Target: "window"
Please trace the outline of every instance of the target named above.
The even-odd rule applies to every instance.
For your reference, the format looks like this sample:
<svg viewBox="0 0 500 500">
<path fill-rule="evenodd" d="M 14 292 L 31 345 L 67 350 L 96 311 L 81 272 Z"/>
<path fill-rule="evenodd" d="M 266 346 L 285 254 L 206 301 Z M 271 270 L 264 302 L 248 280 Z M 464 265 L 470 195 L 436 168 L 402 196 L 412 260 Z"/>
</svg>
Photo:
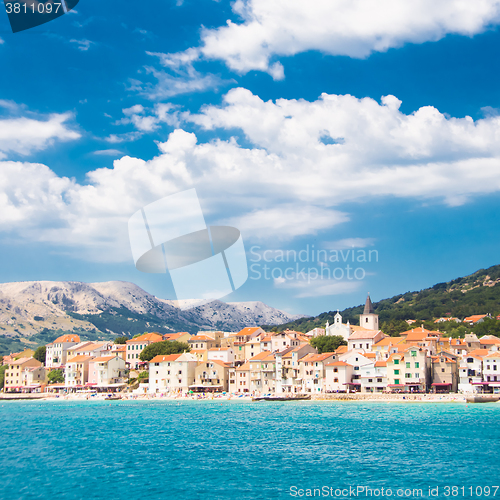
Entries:
<svg viewBox="0 0 500 500">
<path fill-rule="evenodd" d="M 415 368 L 419 368 L 419 362 L 415 362 Z"/>
<path fill-rule="evenodd" d="M 334 381 L 334 383 L 338 383 L 338 378 L 335 378 Z"/>
<path fill-rule="evenodd" d="M 411 378 L 412 376 L 412 374 L 410 373 L 406 373 L 405 376 L 405 378 Z"/>
<path fill-rule="evenodd" d="M 400 374 L 400 370 L 399 369 L 395 369 L 394 372 L 395 375 L 399 375 Z"/>
<path fill-rule="evenodd" d="M 416 357 L 417 353 L 416 351 L 411 351 L 411 355 L 412 357 Z"/>
<path fill-rule="evenodd" d="M 442 367 L 441 372 L 444 373 L 445 371 L 444 367 L 443 369 Z"/>
<path fill-rule="evenodd" d="M 410 368 L 410 362 L 406 362 L 406 368 Z"/>
<path fill-rule="evenodd" d="M 396 385 L 400 385 L 400 380 L 399 379 L 395 379 L 395 383 Z"/>
<path fill-rule="evenodd" d="M 381 383 L 382 382 L 382 378 L 377 378 L 377 383 Z"/>
<path fill-rule="evenodd" d="M 333 372 L 334 371 L 336 374 L 338 372 L 338 368 L 334 368 Z"/>
<path fill-rule="evenodd" d="M 373 382 L 373 379 L 368 379 L 368 382 L 371 383 Z"/>
<path fill-rule="evenodd" d="M 399 359 L 394 359 L 394 363 L 395 365 L 399 365 Z"/>
</svg>

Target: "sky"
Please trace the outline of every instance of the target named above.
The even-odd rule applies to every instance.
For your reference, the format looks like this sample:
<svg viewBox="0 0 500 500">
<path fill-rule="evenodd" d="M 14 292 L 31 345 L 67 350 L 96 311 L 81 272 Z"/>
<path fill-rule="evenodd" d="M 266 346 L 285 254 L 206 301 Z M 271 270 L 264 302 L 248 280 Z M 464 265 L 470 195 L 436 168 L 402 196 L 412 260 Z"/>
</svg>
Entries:
<svg viewBox="0 0 500 500">
<path fill-rule="evenodd" d="M 131 281 L 160 298 L 176 298 L 170 275 L 145 273 L 135 269 L 127 223 L 135 212 L 160 199 L 195 188 L 207 225 L 224 225 L 239 228 L 248 260 L 248 280 L 223 301 L 259 301 L 291 313 L 314 315 L 363 303 L 368 292 L 374 301 L 428 287 L 499 263 L 500 119 L 500 0 L 461 1 L 337 0 L 297 1 L 150 0 L 143 2 L 81 0 L 73 11 L 51 22 L 29 30 L 12 34 L 6 13 L 0 10 L 0 236 L 1 282 L 41 280 L 98 282 L 114 280 Z"/>
</svg>

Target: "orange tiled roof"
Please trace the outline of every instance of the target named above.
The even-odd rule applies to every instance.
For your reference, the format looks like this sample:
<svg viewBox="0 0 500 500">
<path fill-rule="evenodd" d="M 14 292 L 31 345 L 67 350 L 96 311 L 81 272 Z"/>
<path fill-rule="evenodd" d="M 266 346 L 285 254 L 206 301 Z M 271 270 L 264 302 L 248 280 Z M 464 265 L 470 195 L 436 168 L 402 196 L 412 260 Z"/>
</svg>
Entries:
<svg viewBox="0 0 500 500">
<path fill-rule="evenodd" d="M 489 354 L 489 351 L 486 349 L 475 349 L 471 351 L 466 355 L 477 355 L 475 356 L 483 357 Z"/>
<path fill-rule="evenodd" d="M 157 333 L 145 333 L 145 334 L 127 341 L 127 345 L 128 343 L 137 342 L 143 342 L 147 341 L 152 342 L 158 342 L 163 340 L 163 336 Z"/>
<path fill-rule="evenodd" d="M 486 317 L 488 315 L 484 314 L 482 315 L 474 315 L 464 318 L 464 321 L 476 322 L 481 319 Z"/>
<path fill-rule="evenodd" d="M 106 362 L 110 360 L 115 358 L 117 356 L 111 355 L 112 356 L 107 355 L 109 356 L 103 356 L 95 358 L 91 361 L 96 362 Z"/>
<path fill-rule="evenodd" d="M 373 345 L 375 346 L 373 347 L 382 346 L 391 346 L 396 344 L 404 340 L 402 337 L 386 337 Z"/>
<path fill-rule="evenodd" d="M 170 362 L 176 361 L 181 355 L 182 354 L 173 354 L 169 355 L 160 355 L 156 356 L 149 361 L 149 363 L 153 363 Z"/>
<path fill-rule="evenodd" d="M 246 335 L 250 335 L 256 332 L 256 331 L 260 330 L 260 327 L 246 327 L 244 328 L 235 335 L 241 336 Z"/>
<path fill-rule="evenodd" d="M 487 335 L 489 336 L 484 336 L 480 339 L 479 339 L 481 344 L 486 345 L 500 344 L 500 339 L 492 335 Z"/>
<path fill-rule="evenodd" d="M 197 336 L 192 336 L 189 340 L 189 342 L 194 342 L 199 341 L 197 342 L 208 341 L 215 341 L 215 339 L 211 337 L 204 335 L 195 335 Z"/>
<path fill-rule="evenodd" d="M 375 363 L 375 367 L 382 367 L 387 366 L 387 362 L 385 361 L 376 361 Z"/>
<path fill-rule="evenodd" d="M 57 343 L 67 343 L 74 342 L 78 343 L 80 342 L 80 338 L 78 335 L 74 334 L 67 334 L 59 337 L 52 342 L 52 344 Z"/>
<path fill-rule="evenodd" d="M 94 359 L 93 358 L 92 356 L 84 355 L 77 355 L 77 356 L 68 361 L 67 360 L 67 364 L 74 363 L 81 363 L 90 360 Z"/>
<path fill-rule="evenodd" d="M 380 331 L 364 329 L 360 330 L 353 333 L 349 336 L 348 340 L 370 339 L 371 339 L 375 338 L 380 332 Z"/>
</svg>

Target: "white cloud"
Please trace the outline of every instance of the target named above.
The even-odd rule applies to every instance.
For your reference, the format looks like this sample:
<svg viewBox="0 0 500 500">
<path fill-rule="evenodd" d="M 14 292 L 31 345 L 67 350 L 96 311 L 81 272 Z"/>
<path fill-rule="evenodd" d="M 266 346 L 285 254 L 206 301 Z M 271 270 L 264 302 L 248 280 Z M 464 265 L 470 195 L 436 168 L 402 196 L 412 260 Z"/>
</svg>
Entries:
<svg viewBox="0 0 500 500">
<path fill-rule="evenodd" d="M 274 286 L 279 289 L 285 290 L 289 290 L 293 293 L 295 298 L 306 298 L 348 294 L 359 290 L 364 283 L 360 280 L 354 279 L 350 281 L 345 281 L 333 279 L 321 279 L 311 270 L 308 275 L 307 267 L 304 276 L 296 276 L 289 280 L 279 277 L 274 280 Z"/>
<path fill-rule="evenodd" d="M 91 45 L 95 44 L 96 43 L 86 39 L 79 40 L 75 39 L 71 39 L 69 43 L 73 43 L 77 44 L 77 46 L 78 50 L 83 51 L 88 51 Z"/>
<path fill-rule="evenodd" d="M 5 43 L 5 42 L 0 36 L 0 45 Z"/>
<path fill-rule="evenodd" d="M 57 141 L 66 141 L 75 140 L 81 137 L 81 134 L 70 128 L 66 123 L 74 117 L 69 113 L 52 114 L 44 119 L 38 118 L 18 117 L 0 118 L 0 158 L 6 158 L 12 154 L 17 154 L 26 156 L 36 151 L 44 150 L 52 145 Z M 10 101 L 2 101 L 0 105 L 10 111 L 18 111 L 21 107 Z"/>
<path fill-rule="evenodd" d="M 143 95 L 149 99 L 154 100 L 163 100 L 177 95 L 196 92 L 203 92 L 212 89 L 217 89 L 232 82 L 221 79 L 219 76 L 210 73 L 202 74 L 195 69 L 194 65 L 200 58 L 200 53 L 198 49 L 191 48 L 183 52 L 170 54 L 146 52 L 147 54 L 158 58 L 160 63 L 167 71 L 159 70 L 154 67 L 150 66 L 145 67 L 146 72 L 153 75 L 157 79 L 157 84 L 145 84 L 136 80 L 131 81 L 133 90 L 139 91 Z"/>
<path fill-rule="evenodd" d="M 491 116 L 478 120 L 448 117 L 431 107 L 424 107 L 409 115 L 400 112 L 398 99 L 387 95 L 380 104 L 372 99 L 358 99 L 352 96 L 323 95 L 316 101 L 293 100 L 263 101 L 243 88 L 229 91 L 221 106 L 206 106 L 196 115 L 178 114 L 176 120 L 188 120 L 208 130 L 242 131 L 252 146 L 242 148 L 234 138 L 199 143 L 195 134 L 178 129 L 171 133 L 167 142 L 159 143 L 159 156 L 147 161 L 126 156 L 114 161 L 113 168 L 102 168 L 88 173 L 86 185 L 59 177 L 45 165 L 0 161 L 0 212 L 5 215 L 0 221 L 0 230 L 8 230 L 20 238 L 47 241 L 95 260 L 130 260 L 126 220 L 139 208 L 157 199 L 196 186 L 208 224 L 227 223 L 240 228 L 245 242 L 260 241 L 264 246 L 326 231 L 349 218 L 342 210 L 344 202 L 367 202 L 378 197 L 399 197 L 440 200 L 450 205 L 464 203 L 471 196 L 500 191 L 500 117 Z M 136 116 L 163 116 L 156 108 L 131 107 L 126 111 L 127 119 Z M 371 238 L 352 238 L 334 243 L 358 248 L 372 244 Z M 327 145 L 321 141 L 325 136 L 344 139 Z M 118 142 L 126 138 L 116 136 L 108 142 Z M 65 129 L 52 134 L 60 138 Z"/>
<path fill-rule="evenodd" d="M 105 150 L 98 150 L 93 152 L 94 155 L 103 156 L 122 156 L 124 153 L 122 151 L 115 149 L 107 149 Z"/>
<path fill-rule="evenodd" d="M 227 25 L 214 29 L 205 29 L 202 33 L 202 53 L 207 58 L 224 60 L 232 70 L 243 73 L 253 70 L 267 71 L 276 79 L 282 78 L 282 71 L 270 62 L 274 57 L 289 56 L 310 50 L 316 50 L 326 54 L 364 58 L 375 52 L 380 52 L 409 43 L 420 43 L 439 40 L 449 33 L 470 36 L 483 32 L 500 21 L 500 0 L 477 0 L 473 3 L 460 0 L 414 0 L 407 2 L 396 0 L 318 0 L 310 3 L 299 0 L 237 0 L 233 5 L 233 10 L 243 20 L 240 25 L 227 20 Z"/>
<path fill-rule="evenodd" d="M 284 203 L 277 207 L 254 210 L 246 214 L 222 220 L 221 223 L 237 227 L 246 235 L 257 241 L 265 241 L 295 238 L 300 236 L 316 234 L 321 230 L 330 228 L 349 220 L 347 214 L 331 209 L 294 203 Z"/>
</svg>

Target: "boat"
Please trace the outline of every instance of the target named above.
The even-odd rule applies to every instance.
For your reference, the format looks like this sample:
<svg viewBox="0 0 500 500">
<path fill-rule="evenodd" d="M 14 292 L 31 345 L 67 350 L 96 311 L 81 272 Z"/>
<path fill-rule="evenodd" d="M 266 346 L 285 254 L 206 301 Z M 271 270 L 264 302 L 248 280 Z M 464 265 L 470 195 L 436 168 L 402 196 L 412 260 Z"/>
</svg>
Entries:
<svg viewBox="0 0 500 500">
<path fill-rule="evenodd" d="M 294 396 L 268 396 L 256 397 L 252 398 L 252 401 L 292 401 L 305 400 L 309 400 L 311 399 L 311 395 L 298 395 Z"/>
<path fill-rule="evenodd" d="M 491 403 L 500 401 L 500 395 L 493 395 L 489 394 L 481 395 L 477 394 L 479 395 L 467 396 L 466 397 L 466 402 L 469 403 Z"/>
<path fill-rule="evenodd" d="M 121 400 L 122 398 L 122 396 L 120 395 L 112 395 L 114 396 L 109 396 L 105 398 L 105 401 L 117 400 Z"/>
</svg>

